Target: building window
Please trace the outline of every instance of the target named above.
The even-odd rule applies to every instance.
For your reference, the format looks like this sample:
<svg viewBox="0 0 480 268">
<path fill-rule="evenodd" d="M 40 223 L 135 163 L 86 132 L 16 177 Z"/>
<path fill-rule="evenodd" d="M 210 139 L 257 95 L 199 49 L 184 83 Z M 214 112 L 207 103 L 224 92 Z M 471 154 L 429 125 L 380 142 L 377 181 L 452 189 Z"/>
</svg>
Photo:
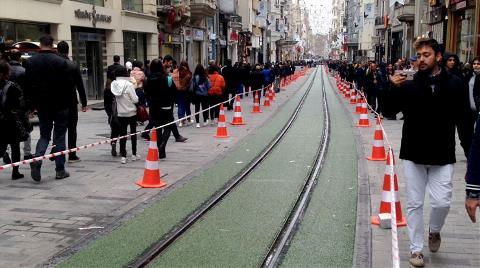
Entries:
<svg viewBox="0 0 480 268">
<path fill-rule="evenodd" d="M 87 4 L 96 5 L 94 6 L 99 6 L 103 7 L 104 5 L 104 0 L 71 0 L 74 1 L 79 2 Z"/>
<path fill-rule="evenodd" d="M 47 24 L 37 24 L 19 23 L 4 21 L 0 21 L 0 45 L 8 46 L 20 41 L 38 41 L 42 36 L 46 34 L 50 34 L 50 26 Z"/>
<path fill-rule="evenodd" d="M 134 60 L 145 61 L 147 56 L 146 41 L 146 34 L 144 33 L 128 32 L 124 32 L 123 35 L 124 51 L 124 55 L 125 61 L 129 61 L 133 62 Z"/>
<path fill-rule="evenodd" d="M 141 13 L 143 13 L 143 0 L 122 0 L 122 6 L 123 10 L 127 10 L 136 12 Z"/>
<path fill-rule="evenodd" d="M 457 54 L 459 57 L 461 62 L 465 63 L 470 61 L 474 56 L 474 44 L 475 18 L 475 9 L 466 9 L 464 15 L 460 17 L 459 25 L 457 35 Z"/>
</svg>

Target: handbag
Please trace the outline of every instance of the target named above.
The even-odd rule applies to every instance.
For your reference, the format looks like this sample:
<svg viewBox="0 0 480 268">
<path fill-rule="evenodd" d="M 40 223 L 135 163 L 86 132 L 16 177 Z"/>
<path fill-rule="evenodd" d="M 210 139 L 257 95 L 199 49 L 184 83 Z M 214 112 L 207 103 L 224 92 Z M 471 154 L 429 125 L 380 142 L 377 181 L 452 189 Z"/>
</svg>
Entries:
<svg viewBox="0 0 480 268">
<path fill-rule="evenodd" d="M 149 120 L 149 115 L 147 110 L 145 106 L 143 105 L 138 105 L 137 108 L 137 121 L 142 123 L 148 120 Z"/>
</svg>

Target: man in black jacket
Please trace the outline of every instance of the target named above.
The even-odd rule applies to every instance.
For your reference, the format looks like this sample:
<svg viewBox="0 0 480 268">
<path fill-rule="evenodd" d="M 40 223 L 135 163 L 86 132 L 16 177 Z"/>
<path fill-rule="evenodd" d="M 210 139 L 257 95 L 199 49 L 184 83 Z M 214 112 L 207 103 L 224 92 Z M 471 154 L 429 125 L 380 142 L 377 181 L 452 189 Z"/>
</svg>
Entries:
<svg viewBox="0 0 480 268">
<path fill-rule="evenodd" d="M 30 101 L 31 109 L 36 109 L 38 113 L 40 132 L 40 138 L 37 144 L 35 155 L 37 157 L 44 155 L 51 139 L 52 128 L 54 132 L 54 140 L 53 142 L 56 146 L 56 152 L 63 151 L 66 149 L 65 140 L 68 122 L 68 110 L 72 94 L 69 89 L 69 67 L 68 62 L 53 51 L 53 38 L 47 35 L 40 38 L 41 51 L 27 60 L 25 67 L 26 84 L 25 89 L 25 94 Z M 56 179 L 61 179 L 69 177 L 69 173 L 65 170 L 65 155 L 60 155 L 55 157 L 56 167 Z M 30 163 L 32 180 L 41 181 L 41 169 L 42 161 Z"/>
<path fill-rule="evenodd" d="M 69 51 L 69 47 L 68 42 L 62 41 L 57 44 L 57 48 L 59 55 L 65 59 L 68 63 L 69 83 L 69 88 L 71 95 L 69 107 L 68 128 L 68 149 L 76 148 L 77 134 L 78 112 L 78 103 L 77 91 L 81 101 L 81 108 L 82 112 L 86 112 L 87 108 L 87 100 L 84 86 L 79 67 L 76 63 L 70 60 L 68 56 Z M 68 160 L 71 163 L 80 161 L 80 159 L 75 152 L 70 152 Z"/>
<path fill-rule="evenodd" d="M 410 264 L 416 267 L 424 267 L 424 262 L 422 252 L 424 241 L 423 205 L 427 188 L 430 196 L 431 209 L 429 224 L 429 248 L 431 252 L 435 252 L 439 249 L 441 240 L 440 234 L 450 207 L 452 192 L 452 181 L 455 158 L 455 127 L 460 125 L 465 111 L 462 107 L 461 92 L 457 89 L 462 87 L 462 81 L 439 66 L 439 62 L 442 57 L 438 43 L 433 39 L 420 38 L 415 44 L 419 69 L 410 82 L 404 74 L 393 75 L 391 80 L 394 85 L 399 86 L 398 91 L 399 99 L 404 118 L 400 155 L 403 160 L 404 172 L 407 182 L 407 222 L 410 241 Z"/>
<path fill-rule="evenodd" d="M 474 131 L 475 122 L 477 118 L 478 114 L 480 110 L 480 57 L 475 57 L 472 62 L 473 71 L 465 78 L 465 82 L 463 98 L 464 102 L 463 108 L 466 110 L 466 115 L 463 120 L 464 120 L 463 129 L 459 129 L 459 135 L 464 135 L 463 143 L 462 141 L 461 145 L 464 150 L 465 155 L 468 157 Z"/>
</svg>

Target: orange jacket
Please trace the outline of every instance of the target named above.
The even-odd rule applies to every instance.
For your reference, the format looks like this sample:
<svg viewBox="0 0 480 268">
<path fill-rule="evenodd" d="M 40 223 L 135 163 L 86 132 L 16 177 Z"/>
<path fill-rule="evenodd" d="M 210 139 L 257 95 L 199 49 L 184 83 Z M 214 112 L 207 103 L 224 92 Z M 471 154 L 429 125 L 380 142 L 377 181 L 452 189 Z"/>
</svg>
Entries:
<svg viewBox="0 0 480 268">
<path fill-rule="evenodd" d="M 219 96 L 223 95 L 223 91 L 225 87 L 225 81 L 223 77 L 218 72 L 214 72 L 214 73 L 209 75 L 209 79 L 211 84 L 211 88 L 208 91 L 208 95 L 214 95 Z"/>
</svg>

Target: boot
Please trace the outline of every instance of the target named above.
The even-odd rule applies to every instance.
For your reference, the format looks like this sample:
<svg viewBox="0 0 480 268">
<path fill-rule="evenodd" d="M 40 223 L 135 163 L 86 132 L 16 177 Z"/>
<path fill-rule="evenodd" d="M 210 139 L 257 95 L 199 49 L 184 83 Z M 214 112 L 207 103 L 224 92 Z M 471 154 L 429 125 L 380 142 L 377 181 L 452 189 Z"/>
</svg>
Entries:
<svg viewBox="0 0 480 268">
<path fill-rule="evenodd" d="M 160 148 L 158 148 L 159 152 L 159 159 L 165 159 L 166 157 L 166 153 L 165 148 L 166 144 L 164 143 L 163 142 L 160 146 Z"/>
<path fill-rule="evenodd" d="M 16 180 L 24 178 L 24 175 L 19 172 L 19 167 L 17 166 L 15 167 L 13 167 L 12 176 L 12 180 Z"/>
<path fill-rule="evenodd" d="M 115 157 L 117 156 L 116 147 L 116 143 L 111 143 L 111 154 L 114 158 Z"/>
</svg>

